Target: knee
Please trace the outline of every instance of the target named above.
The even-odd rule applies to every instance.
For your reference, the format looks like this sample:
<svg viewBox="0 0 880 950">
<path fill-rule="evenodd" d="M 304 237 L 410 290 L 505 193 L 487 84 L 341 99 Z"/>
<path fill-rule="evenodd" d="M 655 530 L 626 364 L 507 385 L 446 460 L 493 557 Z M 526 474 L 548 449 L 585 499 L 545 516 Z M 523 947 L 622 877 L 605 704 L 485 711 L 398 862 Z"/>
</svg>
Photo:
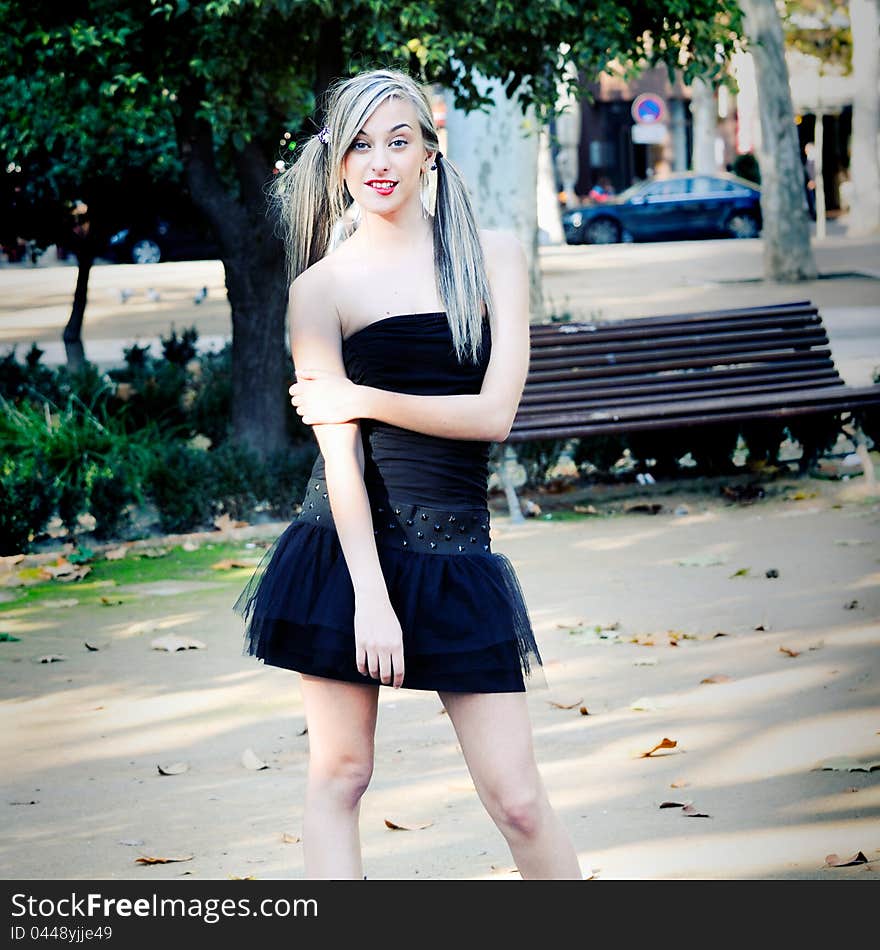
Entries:
<svg viewBox="0 0 880 950">
<path fill-rule="evenodd" d="M 356 806 L 365 792 L 371 779 L 373 770 L 373 760 L 372 755 L 342 753 L 334 756 L 311 756 L 309 764 L 309 783 L 313 791 L 321 795 L 324 800 L 329 799 L 339 804 L 351 807 Z"/>
<path fill-rule="evenodd" d="M 527 785 L 500 790 L 494 797 L 494 806 L 491 810 L 496 821 L 505 834 L 511 833 L 519 837 L 531 838 L 538 834 L 544 818 L 545 801 L 539 785 Z"/>
</svg>

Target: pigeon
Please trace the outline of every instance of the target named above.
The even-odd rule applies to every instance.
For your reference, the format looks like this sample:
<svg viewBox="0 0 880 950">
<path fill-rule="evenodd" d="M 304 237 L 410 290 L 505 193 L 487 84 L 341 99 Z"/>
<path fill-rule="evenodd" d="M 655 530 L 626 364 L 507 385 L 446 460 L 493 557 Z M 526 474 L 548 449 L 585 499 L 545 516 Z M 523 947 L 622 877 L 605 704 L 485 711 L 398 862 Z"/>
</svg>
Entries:
<svg viewBox="0 0 880 950">
<path fill-rule="evenodd" d="M 126 303 L 129 298 L 133 295 L 134 291 L 129 288 L 124 288 L 119 291 L 119 297 L 121 303 Z"/>
<path fill-rule="evenodd" d="M 152 302 L 158 302 L 160 299 L 160 295 L 158 291 L 154 288 L 147 288 L 147 298 Z"/>
<path fill-rule="evenodd" d="M 193 299 L 194 304 L 200 304 L 207 296 L 207 287 L 203 287 Z"/>
</svg>

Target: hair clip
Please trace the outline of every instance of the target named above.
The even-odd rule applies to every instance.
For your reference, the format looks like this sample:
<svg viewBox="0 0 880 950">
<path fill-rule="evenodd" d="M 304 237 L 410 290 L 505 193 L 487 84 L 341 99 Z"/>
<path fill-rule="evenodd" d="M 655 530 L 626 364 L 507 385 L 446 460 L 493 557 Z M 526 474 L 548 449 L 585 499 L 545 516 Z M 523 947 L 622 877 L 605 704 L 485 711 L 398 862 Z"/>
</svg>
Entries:
<svg viewBox="0 0 880 950">
<path fill-rule="evenodd" d="M 329 127 L 325 125 L 318 131 L 317 136 L 323 145 L 328 145 L 330 138 L 330 132 Z"/>
</svg>

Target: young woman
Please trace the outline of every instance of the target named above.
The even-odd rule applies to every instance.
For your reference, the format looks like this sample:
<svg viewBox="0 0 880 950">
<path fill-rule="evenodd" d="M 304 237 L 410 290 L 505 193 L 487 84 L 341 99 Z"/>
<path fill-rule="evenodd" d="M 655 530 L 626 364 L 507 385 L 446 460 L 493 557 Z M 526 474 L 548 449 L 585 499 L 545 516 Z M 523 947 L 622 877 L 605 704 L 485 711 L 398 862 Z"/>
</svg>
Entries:
<svg viewBox="0 0 880 950">
<path fill-rule="evenodd" d="M 522 392 L 528 365 L 528 278 L 524 252 L 514 236 L 477 230 L 464 181 L 441 151 L 428 100 L 419 86 L 403 72 L 379 68 L 336 83 L 328 99 L 326 124 L 278 180 L 291 271 L 290 332 L 297 382 L 289 389 L 298 413 L 313 428 L 320 448 L 298 516 L 272 546 L 234 607 L 248 620 L 244 651 L 272 665 L 300 671 L 309 737 L 309 763 L 303 832 L 306 873 L 309 878 L 362 878 L 358 810 L 372 773 L 379 685 L 436 690 L 450 717 L 481 800 L 501 831 L 524 878 L 581 878 L 576 853 L 548 798 L 535 762 L 525 694 L 526 683 L 544 685 L 541 662 L 518 581 L 508 558 L 491 550 L 487 484 L 489 443 L 506 439 Z"/>
</svg>

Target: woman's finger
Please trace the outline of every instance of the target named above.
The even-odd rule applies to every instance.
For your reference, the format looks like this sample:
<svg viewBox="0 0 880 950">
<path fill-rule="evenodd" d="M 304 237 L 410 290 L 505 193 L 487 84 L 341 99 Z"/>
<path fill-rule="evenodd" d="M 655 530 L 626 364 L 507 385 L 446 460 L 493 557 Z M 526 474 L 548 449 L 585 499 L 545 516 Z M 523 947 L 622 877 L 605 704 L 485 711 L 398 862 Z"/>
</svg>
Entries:
<svg viewBox="0 0 880 950">
<path fill-rule="evenodd" d="M 382 683 L 387 685 L 391 683 L 392 673 L 391 658 L 391 654 L 383 650 L 379 655 L 380 677 Z"/>
<path fill-rule="evenodd" d="M 391 655 L 391 659 L 394 673 L 392 685 L 396 688 L 400 688 L 403 682 L 404 676 L 404 660 L 402 650 L 394 650 Z"/>
</svg>

